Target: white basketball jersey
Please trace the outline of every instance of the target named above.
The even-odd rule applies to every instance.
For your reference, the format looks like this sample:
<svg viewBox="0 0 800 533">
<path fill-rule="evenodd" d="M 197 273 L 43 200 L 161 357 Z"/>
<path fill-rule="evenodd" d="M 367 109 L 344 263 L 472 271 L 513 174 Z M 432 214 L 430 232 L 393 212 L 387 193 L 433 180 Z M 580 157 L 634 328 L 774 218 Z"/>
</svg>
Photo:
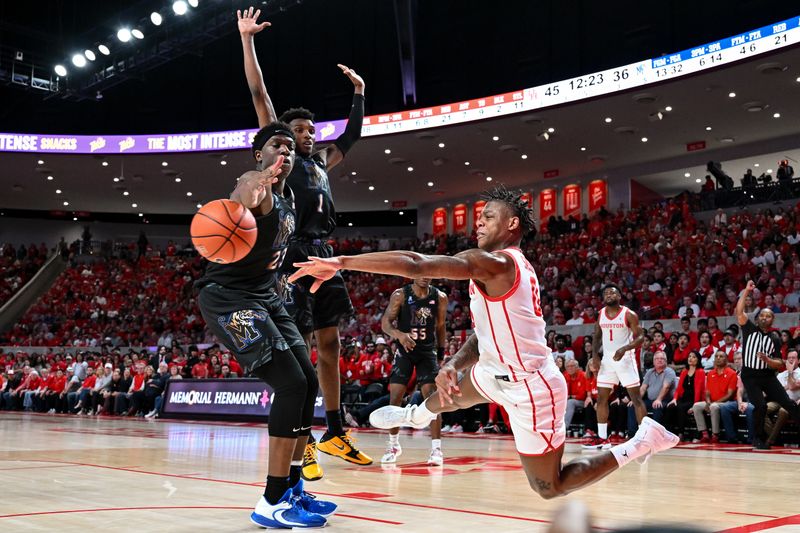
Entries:
<svg viewBox="0 0 800 533">
<path fill-rule="evenodd" d="M 514 259 L 516 274 L 514 285 L 505 295 L 498 297 L 488 297 L 472 279 L 469 285 L 471 315 L 479 345 L 480 365 L 498 375 L 507 375 L 511 381 L 518 381 L 525 378 L 529 372 L 534 372 L 547 362 L 552 360 L 551 350 L 546 344 L 545 332 L 546 326 L 542 314 L 538 279 L 534 270 L 519 248 L 509 248 L 501 251 Z"/>
<path fill-rule="evenodd" d="M 603 308 L 600 313 L 599 322 L 603 337 L 602 340 L 603 358 L 612 358 L 618 349 L 633 342 L 633 332 L 626 322 L 626 317 L 629 311 L 627 307 L 621 306 L 618 314 L 613 318 L 609 318 L 607 314 L 607 308 Z M 635 350 L 630 350 L 624 355 L 634 357 Z"/>
</svg>

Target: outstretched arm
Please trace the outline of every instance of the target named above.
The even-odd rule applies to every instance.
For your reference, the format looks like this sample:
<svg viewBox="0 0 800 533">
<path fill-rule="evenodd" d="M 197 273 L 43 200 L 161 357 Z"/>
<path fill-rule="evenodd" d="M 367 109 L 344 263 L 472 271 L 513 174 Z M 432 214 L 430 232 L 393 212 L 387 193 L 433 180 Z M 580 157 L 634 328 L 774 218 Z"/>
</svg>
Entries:
<svg viewBox="0 0 800 533">
<path fill-rule="evenodd" d="M 747 283 L 746 288 L 742 292 L 736 306 L 735 310 L 735 314 L 737 318 L 737 321 L 740 326 L 744 326 L 748 322 L 749 318 L 747 316 L 744 311 L 745 305 L 745 300 L 748 295 L 754 290 L 755 286 L 754 282 L 750 279 Z"/>
<path fill-rule="evenodd" d="M 238 202 L 242 204 L 249 209 L 255 211 L 257 215 L 265 215 L 272 211 L 273 206 L 272 185 L 278 182 L 277 176 L 280 172 L 281 166 L 284 160 L 284 156 L 280 155 L 273 165 L 261 171 L 248 171 L 238 178 L 236 186 L 229 199 Z"/>
<path fill-rule="evenodd" d="M 325 149 L 325 155 L 326 167 L 329 171 L 343 160 L 346 154 L 355 143 L 360 139 L 363 122 L 364 112 L 364 80 L 353 70 L 344 65 L 340 64 L 338 66 L 354 85 L 354 92 L 353 101 L 347 124 L 345 130 L 339 138 L 331 145 Z"/>
<path fill-rule="evenodd" d="M 244 65 L 247 82 L 258 118 L 259 129 L 277 120 L 276 114 L 273 105 L 266 88 L 263 77 L 257 58 L 254 43 L 254 35 L 271 25 L 269 22 L 256 23 L 260 13 L 260 9 L 253 12 L 253 6 L 243 12 L 237 10 L 238 26 L 241 37 L 244 56 Z"/>
<path fill-rule="evenodd" d="M 512 285 L 516 266 L 510 257 L 502 253 L 491 253 L 478 249 L 471 249 L 453 256 L 425 255 L 408 251 L 395 251 L 368 253 L 355 256 L 342 256 L 327 258 L 309 257 L 309 261 L 295 264 L 298 269 L 289 279 L 290 283 L 306 275 L 310 275 L 316 278 L 310 292 L 315 292 L 322 283 L 334 276 L 338 270 L 345 269 L 388 275 L 396 275 L 411 278 L 425 277 L 458 280 L 472 279 L 486 283 L 492 283 L 505 275 Z"/>
</svg>

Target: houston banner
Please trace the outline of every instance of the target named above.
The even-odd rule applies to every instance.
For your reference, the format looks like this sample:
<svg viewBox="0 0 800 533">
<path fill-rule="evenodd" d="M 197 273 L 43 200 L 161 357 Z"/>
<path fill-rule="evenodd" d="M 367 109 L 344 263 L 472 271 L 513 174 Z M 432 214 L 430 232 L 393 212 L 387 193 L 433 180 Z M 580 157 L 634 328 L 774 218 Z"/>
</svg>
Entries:
<svg viewBox="0 0 800 533">
<path fill-rule="evenodd" d="M 453 233 L 466 233 L 467 227 L 467 220 L 468 210 L 467 205 L 462 203 L 454 206 L 452 215 L 453 217 Z"/>
<path fill-rule="evenodd" d="M 539 214 L 540 223 L 546 223 L 550 217 L 556 215 L 556 191 L 551 188 L 543 189 L 539 194 L 539 208 L 540 216 Z"/>
<path fill-rule="evenodd" d="M 593 213 L 603 207 L 608 207 L 608 190 L 606 180 L 595 180 L 590 182 L 588 186 L 589 205 L 588 207 L 589 213 Z"/>
<path fill-rule="evenodd" d="M 563 215 L 565 219 L 570 216 L 579 214 L 581 210 L 581 186 L 577 184 L 571 184 L 564 187 L 563 192 Z"/>
<path fill-rule="evenodd" d="M 478 200 L 473 205 L 473 225 L 477 225 L 478 219 L 479 219 L 483 209 L 487 202 L 483 200 Z"/>
<path fill-rule="evenodd" d="M 433 215 L 433 232 L 434 236 L 444 235 L 447 231 L 447 211 L 445 207 L 441 207 L 434 210 Z"/>
</svg>

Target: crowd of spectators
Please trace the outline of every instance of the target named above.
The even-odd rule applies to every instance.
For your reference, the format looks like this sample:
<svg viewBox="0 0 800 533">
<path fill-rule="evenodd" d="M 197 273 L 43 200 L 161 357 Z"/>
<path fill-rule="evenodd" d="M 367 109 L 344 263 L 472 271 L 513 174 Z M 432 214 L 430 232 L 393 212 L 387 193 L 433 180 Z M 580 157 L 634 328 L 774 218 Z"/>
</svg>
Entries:
<svg viewBox="0 0 800 533">
<path fill-rule="evenodd" d="M 27 246 L 21 245 L 17 248 L 7 243 L 0 246 L 0 306 L 7 301 L 32 278 L 35 273 L 41 268 L 48 256 L 48 250 L 44 242 L 37 247 L 33 242 Z"/>
</svg>

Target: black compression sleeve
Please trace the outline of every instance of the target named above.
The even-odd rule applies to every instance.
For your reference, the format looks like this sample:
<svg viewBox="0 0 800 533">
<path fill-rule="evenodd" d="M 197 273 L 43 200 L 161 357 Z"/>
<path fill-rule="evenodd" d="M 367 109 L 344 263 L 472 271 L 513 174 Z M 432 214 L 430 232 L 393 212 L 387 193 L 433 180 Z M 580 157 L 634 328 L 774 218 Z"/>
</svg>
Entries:
<svg viewBox="0 0 800 533">
<path fill-rule="evenodd" d="M 334 143 L 341 151 L 344 156 L 360 138 L 364 115 L 364 105 L 365 99 L 363 94 L 354 94 L 351 110 L 346 127 L 342 135 L 338 137 Z"/>
</svg>

